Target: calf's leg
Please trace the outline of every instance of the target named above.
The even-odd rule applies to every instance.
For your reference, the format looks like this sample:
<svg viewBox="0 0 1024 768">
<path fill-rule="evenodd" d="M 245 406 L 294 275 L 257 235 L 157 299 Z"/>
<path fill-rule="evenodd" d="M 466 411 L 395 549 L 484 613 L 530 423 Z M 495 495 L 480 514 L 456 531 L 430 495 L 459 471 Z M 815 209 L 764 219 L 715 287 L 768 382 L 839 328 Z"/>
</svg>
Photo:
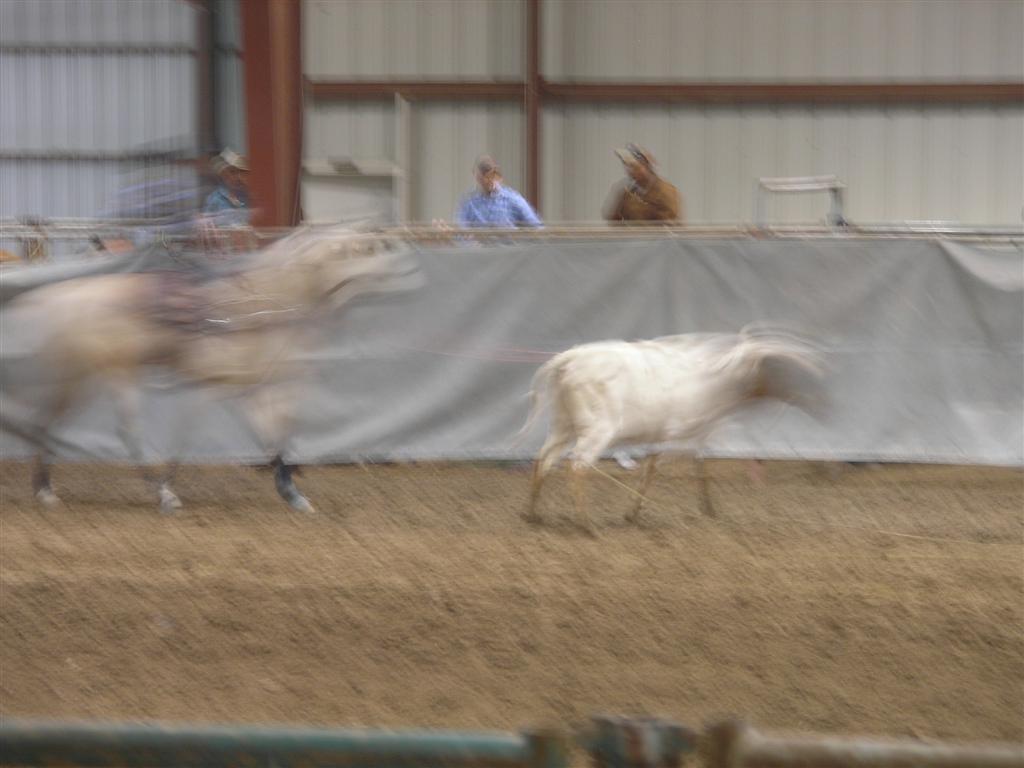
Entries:
<svg viewBox="0 0 1024 768">
<path fill-rule="evenodd" d="M 569 445 L 570 440 L 559 431 L 555 430 L 550 435 L 542 448 L 534 465 L 528 508 L 524 516 L 526 520 L 533 522 L 539 522 L 541 518 L 537 510 L 541 489 L 544 479 Z"/>
<path fill-rule="evenodd" d="M 649 454 L 644 460 L 642 479 L 639 488 L 638 495 L 633 508 L 626 516 L 627 521 L 635 522 L 639 521 L 644 500 L 654 476 L 658 458 L 658 454 Z"/>
</svg>

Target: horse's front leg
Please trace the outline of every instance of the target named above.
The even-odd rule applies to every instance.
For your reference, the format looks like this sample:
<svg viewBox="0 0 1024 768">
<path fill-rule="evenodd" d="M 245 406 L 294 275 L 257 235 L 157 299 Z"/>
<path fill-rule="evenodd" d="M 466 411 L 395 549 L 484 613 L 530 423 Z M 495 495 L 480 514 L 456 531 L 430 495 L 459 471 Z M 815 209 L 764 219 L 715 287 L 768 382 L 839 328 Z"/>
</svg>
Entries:
<svg viewBox="0 0 1024 768">
<path fill-rule="evenodd" d="M 296 467 L 285 463 L 283 456 L 284 448 L 294 423 L 297 398 L 294 387 L 279 385 L 261 387 L 246 399 L 244 405 L 248 420 L 263 448 L 272 457 L 271 464 L 274 470 L 275 487 L 279 495 L 294 510 L 310 514 L 316 512 L 311 503 L 297 488 L 293 477 Z"/>
<path fill-rule="evenodd" d="M 169 483 L 169 477 L 159 477 L 146 467 L 141 435 L 141 401 L 142 393 L 136 378 L 126 377 L 114 382 L 118 419 L 118 432 L 128 451 L 131 458 L 139 468 L 144 480 L 150 485 L 155 486 L 161 512 L 165 514 L 172 513 L 183 506 L 181 501 L 171 489 Z M 187 420 L 180 419 L 177 422 L 178 426 Z"/>
</svg>

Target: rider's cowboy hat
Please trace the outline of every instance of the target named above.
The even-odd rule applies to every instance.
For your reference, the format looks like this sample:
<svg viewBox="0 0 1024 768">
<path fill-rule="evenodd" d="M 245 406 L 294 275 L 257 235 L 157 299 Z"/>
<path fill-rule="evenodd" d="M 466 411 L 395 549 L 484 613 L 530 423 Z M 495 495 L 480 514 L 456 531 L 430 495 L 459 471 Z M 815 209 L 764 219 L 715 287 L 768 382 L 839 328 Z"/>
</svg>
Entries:
<svg viewBox="0 0 1024 768">
<path fill-rule="evenodd" d="M 220 154 L 213 158 L 211 163 L 214 171 L 218 173 L 229 167 L 244 171 L 249 171 L 250 169 L 246 158 L 238 154 L 229 148 L 225 148 Z"/>
</svg>

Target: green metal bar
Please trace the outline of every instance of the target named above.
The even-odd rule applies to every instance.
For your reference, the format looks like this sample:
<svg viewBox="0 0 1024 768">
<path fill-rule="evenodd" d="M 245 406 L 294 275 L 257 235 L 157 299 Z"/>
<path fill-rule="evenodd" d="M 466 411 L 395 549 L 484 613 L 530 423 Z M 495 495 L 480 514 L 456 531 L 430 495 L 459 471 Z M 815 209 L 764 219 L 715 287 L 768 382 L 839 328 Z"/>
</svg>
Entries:
<svg viewBox="0 0 1024 768">
<path fill-rule="evenodd" d="M 511 768 L 528 766 L 536 760 L 536 743 L 528 736 L 504 733 L 471 733 L 436 731 L 330 731 L 307 729 L 216 727 L 168 727 L 157 725 L 105 724 L 68 724 L 6 720 L 0 724 L 0 765 L 111 768 L 118 765 L 127 768 L 255 768 L 262 765 L 277 768 L 327 768 L 334 765 L 351 768 L 439 768 L 443 766 L 469 766 L 487 768 Z M 566 768 L 564 761 L 544 768 Z"/>
</svg>

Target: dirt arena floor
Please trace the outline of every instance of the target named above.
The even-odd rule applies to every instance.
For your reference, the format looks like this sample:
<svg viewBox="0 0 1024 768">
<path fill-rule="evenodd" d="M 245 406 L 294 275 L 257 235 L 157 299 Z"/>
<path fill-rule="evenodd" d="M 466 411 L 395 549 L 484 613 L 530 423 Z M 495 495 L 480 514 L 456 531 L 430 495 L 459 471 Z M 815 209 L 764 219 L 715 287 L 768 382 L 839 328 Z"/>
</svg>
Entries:
<svg viewBox="0 0 1024 768">
<path fill-rule="evenodd" d="M 835 479 L 808 463 L 771 463 L 766 486 L 754 486 L 742 462 L 709 462 L 718 518 L 699 515 L 690 464 L 669 463 L 651 491 L 652 505 L 640 527 L 622 524 L 631 497 L 605 477 L 590 484 L 597 535 L 589 538 L 571 524 L 564 474 L 555 475 L 545 502 L 546 526 L 529 526 L 519 518 L 530 481 L 524 467 L 461 464 L 313 468 L 299 480 L 320 511 L 312 518 L 291 513 L 277 501 L 269 474 L 243 468 L 184 469 L 177 489 L 188 507 L 175 516 L 159 516 L 142 480 L 116 466 L 58 466 L 55 481 L 67 504 L 43 511 L 32 503 L 25 464 L 0 463 L 0 712 L 3 716 L 313 724 L 335 726 L 499 728 L 578 723 L 595 713 L 659 714 L 697 726 L 718 715 L 737 713 L 766 728 L 963 739 L 1024 739 L 1024 474 L 1011 470 L 897 466 L 850 469 Z M 638 476 L 605 464 L 612 477 L 635 484 Z"/>
</svg>

